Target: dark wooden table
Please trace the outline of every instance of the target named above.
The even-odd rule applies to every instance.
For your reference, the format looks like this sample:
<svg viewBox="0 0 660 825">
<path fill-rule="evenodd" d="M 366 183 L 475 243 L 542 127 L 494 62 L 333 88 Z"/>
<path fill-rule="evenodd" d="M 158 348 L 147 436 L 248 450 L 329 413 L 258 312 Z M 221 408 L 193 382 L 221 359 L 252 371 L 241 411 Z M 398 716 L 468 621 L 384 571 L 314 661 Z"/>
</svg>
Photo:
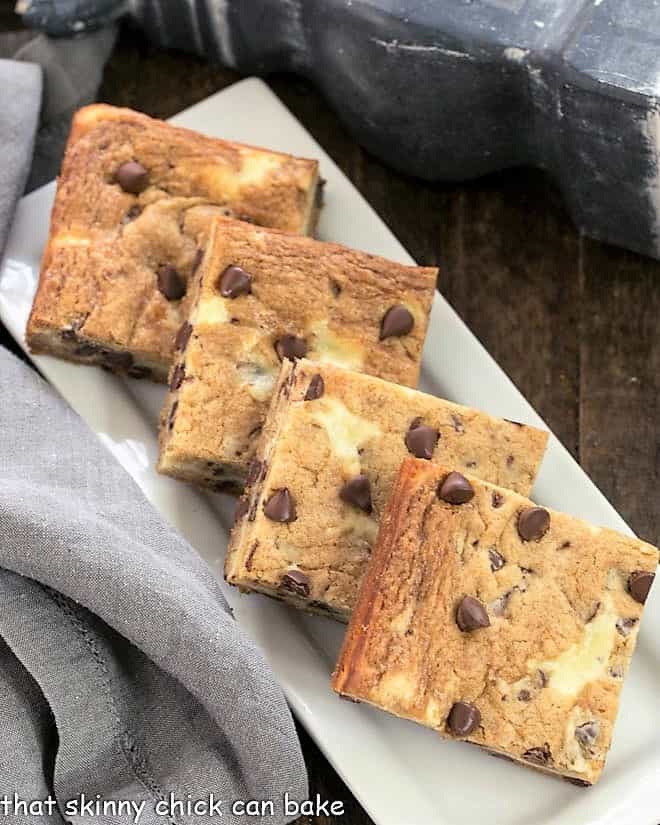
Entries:
<svg viewBox="0 0 660 825">
<path fill-rule="evenodd" d="M 660 473 L 660 263 L 580 237 L 571 224 L 556 188 L 540 171 L 514 170 L 461 186 L 429 185 L 394 173 L 358 147 L 311 84 L 292 76 L 268 77 L 269 85 L 341 167 L 419 263 L 441 267 L 440 290 L 635 531 L 656 544 L 660 519 L 656 487 Z M 104 102 L 135 108 L 164 119 L 236 81 L 240 76 L 182 54 L 156 51 L 133 32 L 124 31 L 106 70 L 99 97 Z M 311 793 L 346 802 L 342 825 L 365 825 L 371 821 L 302 728 L 300 734 L 309 771 Z M 300 821 L 322 824 L 332 820 L 320 817 Z M 1 342 L 10 343 L 4 331 Z"/>
</svg>

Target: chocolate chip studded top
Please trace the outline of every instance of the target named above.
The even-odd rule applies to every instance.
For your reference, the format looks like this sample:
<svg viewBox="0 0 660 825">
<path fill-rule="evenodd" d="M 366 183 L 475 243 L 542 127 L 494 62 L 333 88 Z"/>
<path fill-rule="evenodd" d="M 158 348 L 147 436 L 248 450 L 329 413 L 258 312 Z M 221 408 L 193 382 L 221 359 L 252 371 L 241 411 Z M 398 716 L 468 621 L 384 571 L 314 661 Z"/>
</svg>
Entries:
<svg viewBox="0 0 660 825">
<path fill-rule="evenodd" d="M 460 473 L 452 470 L 443 480 L 440 484 L 437 491 L 438 497 L 451 504 L 458 505 L 464 504 L 472 499 L 474 495 L 474 490 L 472 484 Z"/>
<path fill-rule="evenodd" d="M 550 514 L 546 509 L 539 507 L 528 507 L 521 511 L 518 517 L 517 526 L 520 537 L 525 541 L 537 541 L 543 537 L 550 527 Z"/>
<path fill-rule="evenodd" d="M 553 771 L 585 785 L 598 780 L 609 748 L 621 689 L 634 648 L 643 603 L 633 597 L 638 581 L 645 584 L 655 571 L 658 550 L 642 542 L 533 504 L 526 498 L 471 477 L 472 497 L 458 506 L 437 495 L 451 468 L 407 457 L 401 469 L 382 519 L 379 538 L 366 573 L 333 683 L 335 690 L 433 728 L 444 736 L 459 736 L 527 766 Z M 542 509 L 550 528 L 519 532 L 519 515 L 535 508 Z M 500 507 L 492 508 L 494 492 L 501 492 Z"/>
<path fill-rule="evenodd" d="M 149 174 L 147 170 L 143 165 L 136 161 L 128 161 L 119 166 L 116 172 L 116 178 L 117 182 L 124 191 L 132 194 L 137 195 L 146 189 L 149 184 Z"/>
<path fill-rule="evenodd" d="M 157 280 L 159 290 L 166 299 L 170 301 L 179 300 L 186 294 L 186 284 L 185 280 L 179 272 L 171 265 L 166 264 L 158 267 Z"/>
<path fill-rule="evenodd" d="M 297 519 L 295 501 L 286 487 L 273 492 L 264 504 L 264 513 L 270 520 L 283 523 L 293 522 Z"/>
<path fill-rule="evenodd" d="M 242 295 L 250 294 L 252 290 L 252 276 L 241 267 L 236 265 L 230 265 L 223 270 L 218 281 L 218 288 L 221 295 L 226 298 L 234 299 Z"/>
<path fill-rule="evenodd" d="M 409 452 L 417 458 L 430 460 L 432 457 L 439 438 L 439 432 L 436 428 L 428 426 L 417 419 L 412 423 L 405 437 L 405 443 Z"/>
<path fill-rule="evenodd" d="M 400 305 L 396 305 L 389 308 L 382 319 L 380 331 L 380 339 L 383 340 L 392 337 L 400 337 L 409 334 L 412 330 L 414 326 L 414 317 L 407 307 Z"/>
</svg>

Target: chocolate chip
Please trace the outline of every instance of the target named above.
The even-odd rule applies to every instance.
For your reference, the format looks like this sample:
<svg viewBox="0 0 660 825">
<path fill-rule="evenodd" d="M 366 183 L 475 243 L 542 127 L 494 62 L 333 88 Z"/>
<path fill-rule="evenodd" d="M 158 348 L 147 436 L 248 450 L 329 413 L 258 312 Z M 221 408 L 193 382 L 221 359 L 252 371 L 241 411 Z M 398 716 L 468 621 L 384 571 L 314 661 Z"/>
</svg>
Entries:
<svg viewBox="0 0 660 825">
<path fill-rule="evenodd" d="M 131 377 L 138 379 L 142 379 L 151 378 L 153 374 L 151 368 L 145 366 L 133 365 L 127 370 L 127 374 Z"/>
<path fill-rule="evenodd" d="M 192 263 L 191 268 L 191 274 L 194 275 L 199 267 L 204 257 L 204 251 L 202 248 L 198 248 L 195 253 Z"/>
<path fill-rule="evenodd" d="M 127 211 L 122 219 L 122 224 L 126 224 L 131 222 L 137 218 L 142 212 L 142 207 L 137 204 L 133 204 Z"/>
<path fill-rule="evenodd" d="M 320 374 L 315 374 L 311 379 L 308 388 L 304 397 L 305 401 L 317 400 L 323 396 L 325 390 L 324 381 Z"/>
<path fill-rule="evenodd" d="M 387 310 L 382 319 L 380 330 L 380 341 L 390 337 L 400 337 L 410 333 L 414 325 L 414 318 L 411 312 L 403 305 L 394 305 Z"/>
<path fill-rule="evenodd" d="M 246 295 L 251 293 L 252 276 L 242 268 L 236 265 L 229 265 L 221 274 L 218 279 L 217 286 L 222 296 L 226 298 L 234 299 L 242 295 Z"/>
<path fill-rule="evenodd" d="M 159 266 L 157 274 L 157 281 L 158 289 L 168 301 L 180 300 L 186 294 L 186 282 L 176 269 L 168 264 Z"/>
<path fill-rule="evenodd" d="M 439 438 L 439 431 L 429 426 L 418 423 L 416 419 L 411 425 L 405 437 L 405 444 L 409 452 L 418 458 L 430 460 L 432 456 Z"/>
<path fill-rule="evenodd" d="M 628 580 L 628 590 L 633 599 L 639 603 L 644 604 L 646 600 L 652 584 L 654 580 L 654 574 L 647 571 L 639 570 L 631 573 Z"/>
<path fill-rule="evenodd" d="M 178 406 L 178 399 L 172 405 L 169 413 L 167 425 L 169 431 L 173 428 L 176 414 Z"/>
<path fill-rule="evenodd" d="M 133 364 L 133 357 L 131 353 L 111 350 L 103 350 L 102 357 L 105 365 L 106 365 L 112 370 L 127 370 L 131 368 Z"/>
<path fill-rule="evenodd" d="M 531 695 L 530 691 L 526 689 L 523 689 L 519 692 L 517 697 L 519 701 L 528 702 L 531 700 Z"/>
<path fill-rule="evenodd" d="M 303 358 L 307 352 L 307 344 L 305 340 L 293 335 L 285 335 L 275 341 L 274 348 L 281 362 L 285 358 L 292 360 Z"/>
<path fill-rule="evenodd" d="M 249 466 L 246 481 L 247 484 L 250 485 L 256 482 L 259 478 L 261 474 L 262 467 L 262 463 L 258 458 L 253 458 Z"/>
<path fill-rule="evenodd" d="M 537 747 L 529 749 L 522 754 L 522 758 L 533 764 L 541 766 L 545 766 L 552 762 L 552 759 L 549 747 L 546 743 L 543 747 Z"/>
<path fill-rule="evenodd" d="M 372 512 L 372 506 L 370 482 L 366 475 L 359 474 L 344 484 L 339 493 L 340 498 L 347 503 L 355 506 L 369 514 Z"/>
<path fill-rule="evenodd" d="M 548 530 L 550 525 L 550 515 L 548 511 L 540 507 L 531 507 L 522 511 L 519 515 L 517 523 L 518 532 L 522 540 L 527 541 L 540 540 Z"/>
<path fill-rule="evenodd" d="M 340 283 L 331 277 L 329 280 L 329 286 L 331 294 L 336 298 L 340 295 L 342 291 L 342 287 Z"/>
<path fill-rule="evenodd" d="M 183 363 L 179 363 L 173 371 L 170 382 L 169 387 L 170 391 L 175 391 L 179 389 L 184 379 L 186 374 L 185 367 Z"/>
<path fill-rule="evenodd" d="M 574 785 L 581 787 L 591 787 L 591 783 L 585 780 L 575 777 L 562 777 L 566 781 Z"/>
<path fill-rule="evenodd" d="M 504 497 L 498 492 L 493 492 L 492 497 L 492 508 L 496 509 L 500 508 L 504 502 Z"/>
<path fill-rule="evenodd" d="M 287 523 L 295 521 L 297 517 L 296 512 L 295 501 L 287 488 L 282 488 L 274 492 L 264 505 L 264 514 L 271 520 L 282 523 Z"/>
<path fill-rule="evenodd" d="M 489 548 L 488 552 L 490 563 L 492 573 L 500 570 L 505 564 L 505 560 L 503 556 L 494 548 Z"/>
<path fill-rule="evenodd" d="M 454 471 L 449 473 L 439 487 L 437 493 L 439 498 L 451 504 L 458 505 L 466 503 L 472 499 L 474 495 L 474 489 L 468 480 L 460 473 Z"/>
<path fill-rule="evenodd" d="M 116 172 L 116 181 L 125 192 L 136 195 L 141 193 L 149 184 L 149 176 L 147 170 L 139 162 L 133 161 L 129 161 L 119 166 Z"/>
<path fill-rule="evenodd" d="M 447 726 L 450 732 L 458 736 L 466 736 L 473 732 L 481 723 L 481 715 L 479 709 L 473 705 L 466 702 L 459 701 L 453 704 L 447 719 Z"/>
<path fill-rule="evenodd" d="M 616 625 L 617 632 L 624 637 L 627 637 L 638 620 L 634 618 L 621 618 L 617 620 Z"/>
<path fill-rule="evenodd" d="M 576 727 L 575 732 L 575 737 L 581 746 L 588 749 L 595 743 L 599 735 L 599 723 L 596 721 L 590 721 Z"/>
<path fill-rule="evenodd" d="M 280 584 L 282 588 L 304 598 L 308 597 L 311 591 L 310 582 L 309 578 L 301 571 L 293 568 L 283 575 Z"/>
<path fill-rule="evenodd" d="M 241 497 L 238 502 L 235 509 L 233 523 L 235 524 L 241 520 L 247 514 L 249 507 L 249 502 L 245 497 Z"/>
<path fill-rule="evenodd" d="M 183 351 L 185 348 L 189 340 L 192 333 L 192 325 L 186 321 L 181 326 L 176 335 L 174 343 L 176 351 Z"/>
<path fill-rule="evenodd" d="M 456 613 L 456 621 L 459 628 L 463 633 L 490 626 L 490 621 L 485 607 L 481 601 L 471 596 L 465 596 L 459 604 Z"/>
</svg>

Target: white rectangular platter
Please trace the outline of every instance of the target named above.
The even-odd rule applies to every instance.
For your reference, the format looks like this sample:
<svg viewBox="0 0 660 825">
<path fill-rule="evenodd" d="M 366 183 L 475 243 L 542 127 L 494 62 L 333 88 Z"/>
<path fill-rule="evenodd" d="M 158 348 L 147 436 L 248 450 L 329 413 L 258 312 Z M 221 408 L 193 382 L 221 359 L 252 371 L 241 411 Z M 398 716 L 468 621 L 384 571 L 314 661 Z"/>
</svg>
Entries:
<svg viewBox="0 0 660 825">
<path fill-rule="evenodd" d="M 660 820 L 660 595 L 657 587 L 648 602 L 637 653 L 624 692 L 611 755 L 600 785 L 585 790 L 514 766 L 461 743 L 441 741 L 434 733 L 363 706 L 340 701 L 327 686 L 344 628 L 328 620 L 308 617 L 259 596 L 242 596 L 229 587 L 224 590 L 238 620 L 263 649 L 285 691 L 292 709 L 378 825 L 604 825 L 657 825 Z M 138 483 L 152 502 L 217 572 L 220 579 L 232 502 L 220 496 L 206 495 L 155 473 L 157 446 L 156 425 L 164 388 L 39 356 L 34 362 Z M 173 122 L 205 133 L 319 159 L 327 185 L 319 236 L 407 263 L 412 259 L 331 159 L 261 81 L 249 78 L 176 116 Z M 498 415 L 544 427 L 543 422 L 445 301 L 437 293 L 424 355 L 422 389 Z M 26 196 L 20 203 L 0 273 L 0 317 L 23 347 L 25 325 L 36 285 L 41 252 L 46 240 L 54 183 Z M 625 532 L 630 530 L 559 442 L 552 437 L 535 490 L 536 501 Z"/>
</svg>

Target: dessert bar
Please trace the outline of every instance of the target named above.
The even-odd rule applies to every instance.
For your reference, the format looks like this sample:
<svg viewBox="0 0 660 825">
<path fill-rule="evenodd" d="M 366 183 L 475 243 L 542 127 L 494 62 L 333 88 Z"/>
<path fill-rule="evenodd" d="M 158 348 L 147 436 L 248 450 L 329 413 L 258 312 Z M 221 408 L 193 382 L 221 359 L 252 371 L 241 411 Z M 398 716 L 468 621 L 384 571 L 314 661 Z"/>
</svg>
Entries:
<svg viewBox="0 0 660 825">
<path fill-rule="evenodd" d="M 439 466 L 408 458 L 401 468 L 382 522 L 378 540 L 366 573 L 333 680 L 333 688 L 343 696 L 367 703 L 432 728 L 447 737 L 463 739 L 527 766 L 562 776 L 578 784 L 592 784 L 600 777 L 610 745 L 621 689 L 634 650 L 641 616 L 659 559 L 656 547 L 539 506 L 519 494 L 467 476 L 452 462 Z"/>
<path fill-rule="evenodd" d="M 225 574 L 229 583 L 283 599 L 298 607 L 346 621 L 355 602 L 359 583 L 377 535 L 378 525 L 401 462 L 410 454 L 426 460 L 446 462 L 522 492 L 530 491 L 546 446 L 547 432 L 499 419 L 381 379 L 303 360 L 284 365 L 275 398 L 269 412 L 258 455 L 251 468 L 248 489 L 240 505 L 226 560 Z"/>
<path fill-rule="evenodd" d="M 437 272 L 435 268 L 407 266 L 337 245 L 259 228 L 240 222 L 218 219 L 201 268 L 189 318 L 178 336 L 178 353 L 162 418 L 159 471 L 217 489 L 243 485 L 282 362 L 304 356 L 322 363 L 332 363 L 407 385 L 416 385 Z"/>
<path fill-rule="evenodd" d="M 317 161 L 296 158 L 288 155 L 211 138 L 155 120 L 134 111 L 96 104 L 79 110 L 74 118 L 52 212 L 49 240 L 43 256 L 39 284 L 26 334 L 31 350 L 164 382 L 171 362 L 174 335 L 188 315 L 190 278 L 199 264 L 211 217 L 225 215 L 295 233 L 312 233 L 315 224 L 320 194 Z"/>
</svg>

